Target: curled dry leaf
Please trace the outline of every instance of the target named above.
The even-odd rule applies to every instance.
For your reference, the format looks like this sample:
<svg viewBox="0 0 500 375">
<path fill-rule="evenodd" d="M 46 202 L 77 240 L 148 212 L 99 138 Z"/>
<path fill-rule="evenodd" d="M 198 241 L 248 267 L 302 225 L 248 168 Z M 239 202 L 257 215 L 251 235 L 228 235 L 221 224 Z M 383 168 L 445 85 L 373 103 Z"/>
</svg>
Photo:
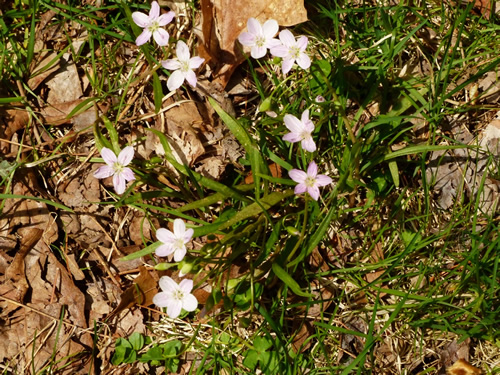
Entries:
<svg viewBox="0 0 500 375">
<path fill-rule="evenodd" d="M 482 370 L 471 365 L 466 361 L 462 359 L 460 359 L 457 361 L 450 367 L 446 370 L 447 375 L 478 375 L 482 374 Z"/>
<path fill-rule="evenodd" d="M 255 0 L 250 2 L 243 0 L 201 0 L 202 20 L 202 31 L 199 55 L 207 61 L 211 60 L 216 65 L 215 74 L 219 82 L 225 87 L 234 69 L 244 60 L 244 56 L 241 52 L 241 46 L 235 42 L 239 35 L 247 26 L 247 20 L 251 17 L 257 18 L 262 23 L 269 19 L 274 19 L 282 26 L 290 26 L 307 21 L 307 14 L 304 4 L 304 0 L 290 0 L 286 1 L 276 0 Z"/>
</svg>

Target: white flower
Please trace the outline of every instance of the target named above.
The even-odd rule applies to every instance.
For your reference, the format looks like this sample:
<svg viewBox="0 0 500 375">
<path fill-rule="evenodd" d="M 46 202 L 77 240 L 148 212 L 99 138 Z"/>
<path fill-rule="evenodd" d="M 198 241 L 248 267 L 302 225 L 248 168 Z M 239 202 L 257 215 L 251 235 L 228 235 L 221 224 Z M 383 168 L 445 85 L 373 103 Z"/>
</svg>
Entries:
<svg viewBox="0 0 500 375">
<path fill-rule="evenodd" d="M 164 276 L 159 279 L 159 284 L 162 291 L 157 294 L 153 297 L 153 303 L 160 307 L 167 307 L 167 315 L 171 318 L 175 318 L 179 316 L 182 309 L 190 312 L 196 310 L 198 302 L 195 296 L 191 292 L 193 285 L 193 281 L 189 279 L 184 279 L 178 284 L 168 276 Z"/>
<path fill-rule="evenodd" d="M 168 59 L 161 62 L 164 68 L 175 71 L 170 76 L 167 82 L 167 86 L 170 91 L 172 91 L 180 87 L 186 79 L 191 86 L 196 87 L 197 79 L 193 69 L 197 69 L 203 62 L 205 59 L 197 56 L 190 58 L 190 54 L 188 46 L 182 41 L 178 41 L 176 48 L 176 52 L 177 58 L 173 59 Z"/>
<path fill-rule="evenodd" d="M 284 122 L 286 126 L 291 132 L 283 136 L 283 140 L 293 143 L 300 141 L 303 149 L 310 152 L 314 152 L 316 150 L 316 146 L 311 134 L 314 130 L 314 125 L 309 118 L 309 110 L 306 110 L 302 113 L 301 120 L 292 115 L 288 114 L 284 115 Z"/>
<path fill-rule="evenodd" d="M 95 171 L 94 176 L 99 179 L 105 178 L 113 176 L 113 184 L 117 194 L 122 194 L 125 190 L 127 181 L 136 180 L 133 172 L 130 168 L 126 167 L 131 161 L 134 155 L 134 151 L 132 146 L 127 146 L 121 151 L 117 157 L 113 151 L 105 147 L 102 148 L 101 155 L 106 165 L 101 167 Z"/>
<path fill-rule="evenodd" d="M 191 241 L 194 231 L 192 228 L 186 229 L 185 223 L 180 219 L 174 219 L 174 225 L 173 232 L 163 228 L 159 228 L 156 233 L 157 237 L 162 244 L 155 250 L 156 256 L 165 257 L 173 253 L 175 262 L 180 262 L 184 257 L 187 251 L 186 244 Z"/>
<path fill-rule="evenodd" d="M 307 172 L 302 171 L 297 169 L 293 169 L 289 171 L 289 175 L 292 180 L 298 183 L 294 190 L 295 195 L 301 194 L 307 191 L 314 200 L 318 200 L 320 193 L 318 187 L 327 185 L 332 183 L 332 179 L 325 175 L 318 175 L 317 164 L 313 161 L 308 165 Z"/>
<path fill-rule="evenodd" d="M 159 46 L 163 46 L 167 45 L 169 40 L 169 35 L 167 31 L 161 28 L 171 22 L 175 15 L 173 11 L 160 15 L 160 8 L 157 2 L 153 0 L 149 15 L 139 12 L 132 12 L 132 20 L 139 26 L 145 30 L 137 37 L 136 42 L 138 46 L 145 44 L 152 36 Z"/>
<path fill-rule="evenodd" d="M 277 34 L 279 27 L 277 21 L 272 19 L 267 21 L 261 26 L 260 22 L 257 19 L 250 17 L 247 22 L 247 26 L 248 32 L 243 32 L 239 35 L 238 39 L 242 45 L 251 47 L 251 56 L 256 59 L 263 57 L 267 53 L 267 49 L 273 45 L 273 37 Z"/>
<path fill-rule="evenodd" d="M 311 66 L 311 61 L 309 57 L 305 52 L 308 42 L 307 36 L 301 36 L 297 41 L 289 30 L 285 29 L 280 32 L 279 37 L 281 44 L 273 45 L 270 49 L 271 55 L 283 58 L 282 65 L 282 70 L 284 74 L 288 73 L 291 69 L 295 61 L 302 69 L 307 69 Z"/>
</svg>

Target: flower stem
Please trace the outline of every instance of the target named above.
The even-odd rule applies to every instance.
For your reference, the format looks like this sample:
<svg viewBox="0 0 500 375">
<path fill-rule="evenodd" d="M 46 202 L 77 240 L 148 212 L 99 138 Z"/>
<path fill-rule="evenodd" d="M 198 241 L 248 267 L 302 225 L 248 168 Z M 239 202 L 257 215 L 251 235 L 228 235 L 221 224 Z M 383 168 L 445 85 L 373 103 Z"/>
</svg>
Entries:
<svg viewBox="0 0 500 375">
<path fill-rule="evenodd" d="M 290 253 L 287 258 L 287 264 L 291 260 L 293 256 L 302 243 L 305 237 L 305 234 L 307 225 L 308 215 L 308 209 L 309 195 L 305 195 L 305 207 L 303 224 L 301 232 L 298 241 L 295 246 Z"/>
</svg>

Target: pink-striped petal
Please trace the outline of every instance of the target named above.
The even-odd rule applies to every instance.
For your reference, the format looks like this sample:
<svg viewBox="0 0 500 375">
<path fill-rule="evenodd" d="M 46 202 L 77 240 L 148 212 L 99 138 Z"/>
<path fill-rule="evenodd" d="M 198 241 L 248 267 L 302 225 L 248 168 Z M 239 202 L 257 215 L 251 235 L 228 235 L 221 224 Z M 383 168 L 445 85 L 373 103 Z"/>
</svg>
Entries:
<svg viewBox="0 0 500 375">
<path fill-rule="evenodd" d="M 308 38 L 305 36 L 301 36 L 297 41 L 296 46 L 302 51 L 303 51 L 307 48 L 308 42 Z"/>
<path fill-rule="evenodd" d="M 273 38 L 277 33 L 279 29 L 279 26 L 277 21 L 272 19 L 266 21 L 262 27 L 262 32 L 266 39 Z"/>
<path fill-rule="evenodd" d="M 282 139 L 289 142 L 294 143 L 301 141 L 301 137 L 298 133 L 294 133 L 292 132 L 283 136 Z"/>
<path fill-rule="evenodd" d="M 94 173 L 94 177 L 100 179 L 106 178 L 111 176 L 114 174 L 114 170 L 111 166 L 107 165 L 106 165 L 99 167 Z"/>
<path fill-rule="evenodd" d="M 177 318 L 180 314 L 182 307 L 182 301 L 178 300 L 169 299 L 167 307 L 167 315 L 171 318 L 173 319 Z"/>
<path fill-rule="evenodd" d="M 183 309 L 190 312 L 195 311 L 198 305 L 198 302 L 196 298 L 193 294 L 188 294 L 190 295 L 185 296 L 183 300 L 182 305 Z"/>
<path fill-rule="evenodd" d="M 149 13 L 149 17 L 151 20 L 155 20 L 159 17 L 160 13 L 160 9 L 159 5 L 157 1 L 153 1 L 151 5 L 151 8 Z"/>
<path fill-rule="evenodd" d="M 183 279 L 179 284 L 179 289 L 185 293 L 190 293 L 193 288 L 193 280 L 189 279 Z"/>
<path fill-rule="evenodd" d="M 113 179 L 113 183 L 115 190 L 115 191 L 117 194 L 121 194 L 125 191 L 126 187 L 126 182 L 124 177 L 119 174 L 114 174 Z"/>
<path fill-rule="evenodd" d="M 179 60 L 177 59 L 168 59 L 166 60 L 161 62 L 162 66 L 166 69 L 171 70 L 176 70 L 181 68 L 181 64 Z"/>
<path fill-rule="evenodd" d="M 117 158 L 115 153 L 110 149 L 105 147 L 103 147 L 101 151 L 101 155 L 105 163 L 111 166 L 112 166 L 117 162 Z"/>
<path fill-rule="evenodd" d="M 316 145 L 312 137 L 307 137 L 309 138 L 305 138 L 301 141 L 301 145 L 303 149 L 309 152 L 314 152 L 316 149 Z"/>
<path fill-rule="evenodd" d="M 307 187 L 307 191 L 311 197 L 315 200 L 318 200 L 320 193 L 318 187 L 314 185 L 315 186 L 309 187 Z"/>
<path fill-rule="evenodd" d="M 296 185 L 294 189 L 294 193 L 297 195 L 304 193 L 307 189 L 307 186 L 305 184 L 301 183 L 297 185 Z"/>
<path fill-rule="evenodd" d="M 301 53 L 296 60 L 298 65 L 303 69 L 307 69 L 310 67 L 311 63 L 309 56 L 303 53 Z"/>
<path fill-rule="evenodd" d="M 330 184 L 334 181 L 331 178 L 325 175 L 317 175 L 316 178 L 316 185 L 321 186 L 325 186 Z"/>
<path fill-rule="evenodd" d="M 282 70 L 283 74 L 287 74 L 291 69 L 292 68 L 294 63 L 294 59 L 284 59 L 282 62 Z"/>
<path fill-rule="evenodd" d="M 170 295 L 171 294 L 175 292 L 178 288 L 177 284 L 174 280 L 167 276 L 162 276 L 159 281 L 159 284 L 162 291 Z"/>
<path fill-rule="evenodd" d="M 255 35 L 257 36 L 262 35 L 262 27 L 259 21 L 256 19 L 252 17 L 250 17 L 247 22 L 247 28 L 250 33 Z"/>
<path fill-rule="evenodd" d="M 267 52 L 267 48 L 264 46 L 258 46 L 256 45 L 252 47 L 251 51 L 251 55 L 254 59 L 258 59 L 263 57 L 265 56 Z"/>
<path fill-rule="evenodd" d="M 132 160 L 134 156 L 134 150 L 132 146 L 128 146 L 121 150 L 120 152 L 117 159 L 118 163 L 122 165 L 123 166 L 127 166 Z"/>
<path fill-rule="evenodd" d="M 135 24 L 136 24 L 142 28 L 147 28 L 145 27 L 149 26 L 150 19 L 149 18 L 146 14 L 139 12 L 133 12 L 132 14 L 132 18 Z"/>
<path fill-rule="evenodd" d="M 171 244 L 176 241 L 177 238 L 174 233 L 164 228 L 159 228 L 156 232 L 156 236 L 158 240 L 166 244 Z"/>
<path fill-rule="evenodd" d="M 153 33 L 153 37 L 157 44 L 161 46 L 165 46 L 168 45 L 169 40 L 169 36 L 168 32 L 164 29 L 160 29 L 162 28 L 158 29 Z"/>
<path fill-rule="evenodd" d="M 166 257 L 171 254 L 174 250 L 172 246 L 169 244 L 162 244 L 164 245 L 160 245 L 155 251 L 156 255 L 160 257 Z"/>
<path fill-rule="evenodd" d="M 183 83 L 185 78 L 183 74 L 180 70 L 175 70 L 170 76 L 168 80 L 167 81 L 167 86 L 170 91 L 173 91 L 180 87 Z"/>
<path fill-rule="evenodd" d="M 164 26 L 168 24 L 172 21 L 175 16 L 175 12 L 171 11 L 161 15 L 160 16 L 157 21 L 159 26 Z"/>
<path fill-rule="evenodd" d="M 313 161 L 311 161 L 308 166 L 307 171 L 307 176 L 310 177 L 315 178 L 317 175 L 317 166 L 315 162 Z"/>
<path fill-rule="evenodd" d="M 303 132 L 304 128 L 304 126 L 302 122 L 296 117 L 292 115 L 288 114 L 287 113 L 284 117 L 284 121 L 285 125 L 291 132 L 299 134 Z"/>
<path fill-rule="evenodd" d="M 197 82 L 197 78 L 195 73 L 191 70 L 189 70 L 189 71 L 185 73 L 185 79 L 192 87 L 196 87 Z"/>
<path fill-rule="evenodd" d="M 181 262 L 184 257 L 185 256 L 187 251 L 185 247 L 183 248 L 179 248 L 175 250 L 174 255 L 174 261 L 177 262 Z"/>
<path fill-rule="evenodd" d="M 152 34 L 147 28 L 143 30 L 143 32 L 136 38 L 136 42 L 135 40 L 137 46 L 140 46 L 148 42 L 151 37 Z"/>
<path fill-rule="evenodd" d="M 295 38 L 291 32 L 287 29 L 285 29 L 281 31 L 279 35 L 279 38 L 284 45 L 288 47 L 292 47 L 295 46 L 296 42 Z"/>
<path fill-rule="evenodd" d="M 167 306 L 168 302 L 169 302 L 170 298 L 168 294 L 163 292 L 159 292 L 154 296 L 152 302 L 157 306 L 162 308 Z"/>
<path fill-rule="evenodd" d="M 189 68 L 192 69 L 196 69 L 200 67 L 201 65 L 205 60 L 206 59 L 197 56 L 193 56 L 189 61 Z"/>
<path fill-rule="evenodd" d="M 299 183 L 304 183 L 308 176 L 307 175 L 305 172 L 297 169 L 293 169 L 288 172 L 288 173 L 291 179 L 296 182 Z"/>
</svg>

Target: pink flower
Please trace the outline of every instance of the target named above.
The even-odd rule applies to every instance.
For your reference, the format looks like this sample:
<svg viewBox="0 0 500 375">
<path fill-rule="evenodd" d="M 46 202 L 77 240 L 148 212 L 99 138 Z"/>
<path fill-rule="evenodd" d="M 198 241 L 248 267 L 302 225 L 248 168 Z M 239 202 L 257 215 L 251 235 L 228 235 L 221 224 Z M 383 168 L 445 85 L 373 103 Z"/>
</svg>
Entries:
<svg viewBox="0 0 500 375">
<path fill-rule="evenodd" d="M 101 179 L 113 176 L 113 184 L 117 194 L 122 194 L 125 190 L 127 181 L 136 180 L 133 172 L 130 168 L 126 167 L 132 161 L 134 154 L 133 146 L 127 146 L 121 151 L 117 157 L 113 151 L 105 147 L 102 148 L 101 155 L 106 165 L 102 166 L 94 172 L 94 177 Z"/>
<path fill-rule="evenodd" d="M 180 262 L 184 257 L 187 251 L 186 247 L 185 245 L 191 241 L 194 231 L 192 228 L 186 229 L 185 223 L 180 219 L 174 219 L 174 225 L 173 232 L 163 228 L 159 228 L 156 233 L 157 238 L 163 243 L 155 251 L 157 256 L 165 257 L 173 253 L 175 262 Z"/>
<path fill-rule="evenodd" d="M 251 56 L 256 59 L 263 57 L 267 53 L 267 49 L 273 45 L 274 36 L 277 34 L 279 27 L 277 21 L 272 19 L 265 22 L 263 27 L 257 19 L 250 17 L 247 22 L 247 26 L 248 32 L 243 32 L 239 35 L 238 39 L 242 45 L 251 47 Z"/>
<path fill-rule="evenodd" d="M 311 66 L 311 61 L 309 57 L 305 52 L 308 42 L 307 36 L 301 36 L 297 41 L 289 30 L 285 29 L 280 32 L 279 37 L 281 44 L 275 44 L 270 49 L 272 55 L 283 58 L 282 65 L 282 70 L 284 74 L 288 73 L 291 69 L 295 61 L 302 69 L 307 69 Z"/>
<path fill-rule="evenodd" d="M 286 126 L 291 132 L 283 136 L 283 140 L 293 143 L 300 141 L 303 149 L 310 152 L 314 152 L 316 150 L 316 146 L 311 134 L 314 130 L 314 125 L 309 118 L 309 110 L 306 110 L 302 113 L 301 120 L 292 115 L 288 114 L 284 115 L 284 122 Z"/>
<path fill-rule="evenodd" d="M 139 12 L 133 12 L 132 15 L 133 21 L 139 26 L 145 30 L 136 38 L 136 43 L 139 47 L 149 41 L 152 35 L 158 45 L 163 46 L 167 45 L 169 40 L 169 35 L 167 31 L 161 28 L 171 22 L 175 15 L 173 11 L 160 15 L 160 8 L 157 1 L 153 1 L 149 15 Z"/>
<path fill-rule="evenodd" d="M 189 279 L 184 279 L 178 284 L 168 276 L 164 276 L 159 279 L 159 284 L 162 291 L 156 294 L 153 298 L 153 303 L 160 307 L 167 307 L 167 315 L 171 318 L 177 318 L 180 314 L 182 309 L 190 312 L 196 310 L 198 302 L 195 296 L 191 292 L 193 285 L 193 281 Z"/>
<path fill-rule="evenodd" d="M 181 86 L 185 79 L 191 86 L 196 87 L 197 79 L 193 69 L 197 69 L 204 61 L 205 59 L 197 56 L 190 58 L 190 54 L 188 46 L 182 41 L 178 41 L 176 48 L 176 52 L 177 58 L 173 59 L 168 59 L 161 62 L 164 68 L 175 71 L 170 76 L 167 82 L 167 86 L 170 91 L 175 90 Z"/>
<path fill-rule="evenodd" d="M 309 165 L 307 169 L 307 173 L 303 171 L 297 169 L 293 169 L 289 171 L 289 175 L 292 180 L 298 183 L 294 190 L 296 195 L 301 194 L 307 191 L 314 200 L 318 200 L 320 193 L 318 187 L 327 185 L 332 183 L 332 179 L 325 175 L 318 175 L 317 166 L 313 160 Z"/>
</svg>

